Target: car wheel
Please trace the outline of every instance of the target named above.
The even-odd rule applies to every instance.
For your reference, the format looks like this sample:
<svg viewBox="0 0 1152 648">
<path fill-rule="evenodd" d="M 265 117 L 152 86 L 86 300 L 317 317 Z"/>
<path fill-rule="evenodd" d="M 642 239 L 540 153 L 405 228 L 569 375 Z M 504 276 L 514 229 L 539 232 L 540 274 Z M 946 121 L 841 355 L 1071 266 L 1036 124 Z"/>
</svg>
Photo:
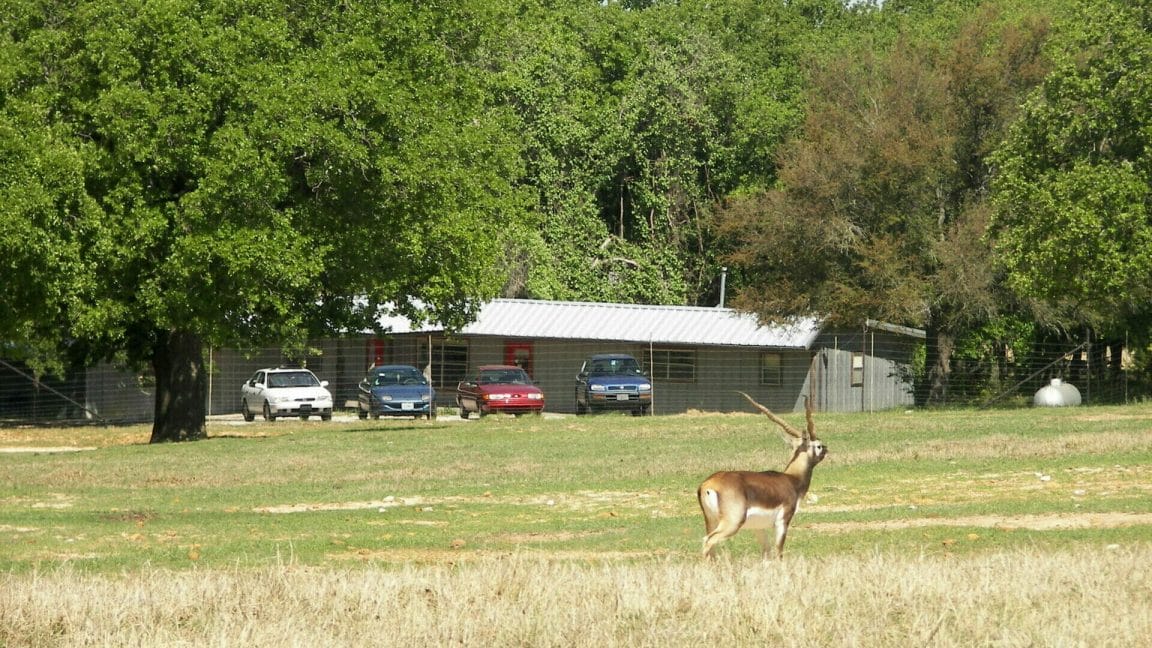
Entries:
<svg viewBox="0 0 1152 648">
<path fill-rule="evenodd" d="M 322 421 L 331 421 L 332 419 L 332 414 L 322 414 L 320 417 Z"/>
<path fill-rule="evenodd" d="M 380 413 L 378 410 L 376 411 L 371 412 L 371 416 L 373 420 L 379 420 L 380 418 Z"/>
<path fill-rule="evenodd" d="M 269 404 L 265 401 L 263 409 L 263 415 L 266 421 L 273 422 L 276 420 L 276 416 L 272 413 Z"/>
<path fill-rule="evenodd" d="M 464 405 L 463 401 L 457 398 L 457 403 L 459 414 L 461 418 L 467 420 L 469 417 L 469 412 Z"/>
<path fill-rule="evenodd" d="M 366 410 L 362 409 L 358 406 L 358 418 L 361 420 L 366 420 L 368 417 L 368 413 Z"/>
<path fill-rule="evenodd" d="M 302 415 L 299 417 L 301 421 L 307 421 L 309 418 L 309 416 L 307 415 Z"/>
<path fill-rule="evenodd" d="M 433 405 L 427 414 L 427 419 L 431 421 L 437 419 L 437 409 Z"/>
<path fill-rule="evenodd" d="M 242 412 L 243 420 L 247 422 L 252 422 L 255 418 L 255 414 L 249 410 L 248 405 L 246 400 L 242 400 L 241 407 Z"/>
</svg>

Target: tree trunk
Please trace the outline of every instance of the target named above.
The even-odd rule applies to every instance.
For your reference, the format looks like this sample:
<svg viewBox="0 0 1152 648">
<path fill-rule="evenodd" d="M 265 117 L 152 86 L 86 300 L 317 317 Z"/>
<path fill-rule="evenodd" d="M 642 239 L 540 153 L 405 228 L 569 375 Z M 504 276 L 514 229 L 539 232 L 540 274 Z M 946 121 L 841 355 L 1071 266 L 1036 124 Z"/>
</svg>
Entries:
<svg viewBox="0 0 1152 648">
<path fill-rule="evenodd" d="M 939 406 L 947 404 L 947 393 L 951 371 L 951 358 L 955 345 L 955 338 L 951 333 L 943 331 L 933 325 L 927 330 L 926 349 L 926 377 L 917 388 L 917 404 L 921 406 Z"/>
<path fill-rule="evenodd" d="M 206 438 L 206 411 L 207 379 L 203 358 L 203 343 L 198 335 L 185 331 L 165 331 L 160 334 L 153 355 L 153 364 L 156 380 L 154 422 L 150 443 L 188 441 Z"/>
</svg>

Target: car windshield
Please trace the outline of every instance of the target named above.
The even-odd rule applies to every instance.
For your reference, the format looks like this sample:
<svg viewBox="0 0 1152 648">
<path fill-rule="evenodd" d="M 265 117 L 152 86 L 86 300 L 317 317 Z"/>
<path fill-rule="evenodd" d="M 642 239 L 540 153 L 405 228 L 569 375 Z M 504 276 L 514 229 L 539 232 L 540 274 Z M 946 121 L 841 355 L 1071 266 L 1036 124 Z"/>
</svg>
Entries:
<svg viewBox="0 0 1152 648">
<path fill-rule="evenodd" d="M 296 371 L 294 372 L 279 372 L 269 374 L 268 385 L 271 388 L 307 387 L 318 386 L 320 381 L 310 372 L 306 371 Z"/>
<path fill-rule="evenodd" d="M 428 383 L 424 376 L 416 370 L 390 370 L 377 373 L 373 381 L 373 386 L 406 385 L 427 385 Z"/>
<path fill-rule="evenodd" d="M 628 375 L 642 375 L 642 371 L 636 361 L 631 358 L 613 358 L 609 359 L 597 359 L 592 361 L 589 374 L 595 376 Z"/>
<path fill-rule="evenodd" d="M 521 369 L 502 369 L 498 370 L 489 370 L 481 371 L 479 376 L 478 383 L 483 384 L 531 384 L 532 381 L 525 371 Z"/>
</svg>

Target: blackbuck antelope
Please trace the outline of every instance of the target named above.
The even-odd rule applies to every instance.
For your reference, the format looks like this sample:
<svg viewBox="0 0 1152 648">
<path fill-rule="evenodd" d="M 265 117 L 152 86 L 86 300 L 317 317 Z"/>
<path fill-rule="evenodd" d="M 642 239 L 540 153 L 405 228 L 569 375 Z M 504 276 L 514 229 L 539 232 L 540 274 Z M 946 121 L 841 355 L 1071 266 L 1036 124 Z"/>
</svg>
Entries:
<svg viewBox="0 0 1152 648">
<path fill-rule="evenodd" d="M 698 487 L 697 495 L 705 520 L 706 535 L 703 541 L 702 552 L 705 557 L 711 557 L 716 546 L 743 528 L 754 530 L 763 549 L 765 558 L 769 557 L 770 545 L 766 530 L 774 529 L 775 556 L 781 557 L 789 525 L 809 487 L 814 467 L 827 455 L 827 448 L 815 435 L 811 403 L 806 400 L 807 429 L 801 432 L 744 393 L 739 392 L 785 432 L 794 449 L 793 455 L 783 472 L 721 471 L 710 476 Z"/>
</svg>

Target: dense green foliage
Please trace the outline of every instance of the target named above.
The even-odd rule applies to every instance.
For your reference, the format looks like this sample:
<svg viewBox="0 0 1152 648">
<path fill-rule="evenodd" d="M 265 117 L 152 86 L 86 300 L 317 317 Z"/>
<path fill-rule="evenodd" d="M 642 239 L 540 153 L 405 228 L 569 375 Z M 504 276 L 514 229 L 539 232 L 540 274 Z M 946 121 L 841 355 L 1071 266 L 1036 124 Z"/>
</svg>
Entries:
<svg viewBox="0 0 1152 648">
<path fill-rule="evenodd" d="M 998 207 L 994 227 L 998 257 L 1016 289 L 1055 301 L 1069 299 L 1107 322 L 1148 315 L 1152 289 L 1152 8 L 1146 3 L 1087 2 L 1077 20 L 1053 48 L 1056 65 L 1027 105 L 997 157 L 1001 170 L 997 178 Z"/>
<path fill-rule="evenodd" d="M 157 439 L 202 437 L 202 345 L 303 344 L 311 335 L 371 327 L 383 307 L 457 326 L 468 320 L 478 300 L 503 296 L 652 303 L 715 304 L 721 264 L 730 266 L 738 305 L 771 320 L 815 312 L 836 323 L 872 318 L 929 329 L 921 402 L 933 402 L 946 390 L 954 354 L 994 365 L 1012 347 L 1088 324 L 1108 334 L 1146 325 L 1152 280 L 1148 211 L 1148 8 L 1099 0 L 801 1 L 718 0 L 643 1 L 537 0 L 409 3 L 383 0 L 344 3 L 210 0 L 112 1 L 2 0 L 0 12 L 0 336 L 14 353 L 38 362 L 111 359 L 152 366 L 157 382 Z"/>
</svg>

